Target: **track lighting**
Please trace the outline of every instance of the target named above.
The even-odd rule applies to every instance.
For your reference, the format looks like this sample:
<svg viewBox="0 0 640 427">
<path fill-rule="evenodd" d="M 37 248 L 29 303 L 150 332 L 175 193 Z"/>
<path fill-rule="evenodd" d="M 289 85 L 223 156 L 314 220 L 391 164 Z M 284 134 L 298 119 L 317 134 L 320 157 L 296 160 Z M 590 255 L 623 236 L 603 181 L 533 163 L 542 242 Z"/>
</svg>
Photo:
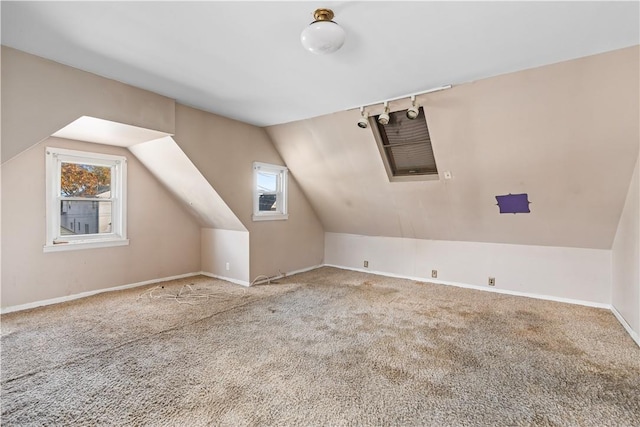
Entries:
<svg viewBox="0 0 640 427">
<path fill-rule="evenodd" d="M 368 126 L 368 119 L 369 115 L 368 112 L 364 112 L 364 107 L 360 107 L 361 117 L 358 121 L 357 126 L 365 130 Z"/>
<path fill-rule="evenodd" d="M 384 101 L 384 112 L 378 116 L 378 122 L 383 125 L 387 125 L 389 122 L 390 117 L 389 114 L 389 110 L 388 101 Z"/>
<path fill-rule="evenodd" d="M 383 125 L 387 125 L 390 120 L 390 112 L 389 103 L 395 101 L 405 98 L 410 97 L 412 104 L 412 106 L 406 110 L 406 117 L 411 120 L 416 119 L 420 113 L 420 106 L 416 99 L 417 96 L 444 90 L 449 89 L 453 86 L 450 85 L 438 87 L 422 92 L 390 99 L 383 101 L 376 102 L 360 106 L 361 117 L 357 123 L 358 127 L 364 129 L 368 128 L 369 122 L 369 113 L 364 111 L 366 107 L 383 103 L 384 107 L 383 113 L 378 116 L 377 121 Z"/>
<path fill-rule="evenodd" d="M 419 113 L 419 105 L 416 104 L 416 97 L 417 96 L 413 95 L 411 96 L 412 106 L 406 112 L 406 117 L 411 120 L 415 119 L 418 117 Z"/>
</svg>

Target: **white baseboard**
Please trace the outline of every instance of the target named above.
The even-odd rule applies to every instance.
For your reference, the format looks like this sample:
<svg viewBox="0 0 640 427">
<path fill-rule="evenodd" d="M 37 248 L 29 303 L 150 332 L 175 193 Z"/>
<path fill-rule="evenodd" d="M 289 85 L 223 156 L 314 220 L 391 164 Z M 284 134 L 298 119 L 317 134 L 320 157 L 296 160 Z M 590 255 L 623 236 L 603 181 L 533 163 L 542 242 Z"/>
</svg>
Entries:
<svg viewBox="0 0 640 427">
<path fill-rule="evenodd" d="M 611 311 L 637 345 L 640 346 L 640 334 L 634 331 L 615 307 L 609 304 L 566 298 L 537 294 L 501 289 L 491 288 L 454 282 L 444 281 L 431 278 L 424 278 L 401 275 L 390 273 L 359 268 L 354 268 L 341 266 L 330 264 L 324 264 L 324 266 L 379 275 L 389 277 L 399 278 L 432 283 L 490 292 L 547 300 L 572 304 L 607 309 Z"/>
<path fill-rule="evenodd" d="M 532 298 L 567 303 L 592 307 L 609 309 L 612 307 L 608 304 L 581 300 L 559 297 L 503 289 L 492 287 L 486 287 L 456 282 L 445 281 L 431 278 L 417 277 L 359 268 L 355 268 L 329 264 L 325 264 L 324 266 L 373 274 L 384 276 L 418 281 L 445 285 L 477 290 Z"/>
<path fill-rule="evenodd" d="M 246 287 L 247 287 L 251 286 L 249 282 L 223 276 L 203 271 L 202 270 L 199 274 L 209 277 L 217 279 L 226 281 Z"/>
<path fill-rule="evenodd" d="M 323 264 L 292 271 L 260 281 L 254 282 L 258 284 L 313 270 L 324 266 L 379 275 L 389 277 L 413 280 L 477 290 L 532 298 L 607 309 L 611 311 L 634 341 L 640 347 L 640 335 L 633 330 L 616 308 L 608 304 L 537 294 L 478 286 L 455 282 L 444 281 L 431 278 L 416 277 L 359 268 L 354 268 L 329 264 Z M 249 282 L 217 275 L 202 271 L 161 278 L 97 290 L 84 292 L 67 296 L 50 299 L 19 305 L 0 308 L 0 314 L 9 313 L 44 306 L 60 303 L 86 297 L 97 294 L 133 288 L 166 281 L 201 275 L 227 281 L 236 284 L 247 287 L 252 286 Z"/>
<path fill-rule="evenodd" d="M 129 284 L 108 288 L 84 292 L 76 294 L 39 301 L 18 305 L 0 308 L 0 314 L 9 313 L 44 306 L 65 302 L 90 296 L 101 293 L 121 290 L 138 287 L 150 284 L 190 277 L 198 275 L 203 273 L 197 272 L 155 279 Z"/>
<path fill-rule="evenodd" d="M 0 308 L 0 314 L 4 314 L 44 306 L 61 303 L 102 293 L 115 291 L 133 288 L 166 281 L 201 275 L 226 281 L 246 287 L 250 286 L 249 282 L 236 279 L 213 274 L 208 272 L 201 271 L 172 276 L 144 281 L 108 288 L 84 292 L 76 294 L 28 303 L 19 305 L 4 307 Z M 270 278 L 271 281 L 279 278 L 312 270 L 321 267 L 320 264 L 315 266 L 306 268 L 285 273 L 285 274 Z"/>
<path fill-rule="evenodd" d="M 317 265 L 296 270 L 288 272 L 275 276 L 263 279 L 264 280 L 256 280 L 255 278 L 253 284 L 260 284 L 265 283 L 272 280 L 276 280 L 297 274 L 298 274 L 313 270 L 324 266 L 324 264 L 319 264 L 321 265 Z"/>
<path fill-rule="evenodd" d="M 627 332 L 636 343 L 639 347 L 640 345 L 640 335 L 635 331 L 634 331 L 624 318 L 614 306 L 611 306 L 611 310 L 619 322 L 620 322 Z"/>
</svg>

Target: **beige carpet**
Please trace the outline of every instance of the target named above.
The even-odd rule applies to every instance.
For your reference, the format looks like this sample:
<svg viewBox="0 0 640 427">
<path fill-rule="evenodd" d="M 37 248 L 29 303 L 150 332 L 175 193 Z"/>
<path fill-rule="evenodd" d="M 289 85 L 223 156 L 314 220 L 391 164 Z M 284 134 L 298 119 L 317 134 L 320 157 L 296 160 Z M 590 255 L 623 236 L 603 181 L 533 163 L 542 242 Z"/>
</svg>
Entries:
<svg viewBox="0 0 640 427">
<path fill-rule="evenodd" d="M 640 426 L 640 351 L 609 311 L 324 268 L 266 285 L 248 289 L 203 277 L 178 280 L 139 297 L 145 288 L 108 293 L 68 303 L 2 316 L 1 381 L 2 425 L 146 425 L 159 426 L 242 425 L 315 426 L 326 425 L 467 426 L 529 425 Z M 187 295 L 192 291 L 210 298 L 173 300 L 148 297 L 167 293 Z"/>
</svg>

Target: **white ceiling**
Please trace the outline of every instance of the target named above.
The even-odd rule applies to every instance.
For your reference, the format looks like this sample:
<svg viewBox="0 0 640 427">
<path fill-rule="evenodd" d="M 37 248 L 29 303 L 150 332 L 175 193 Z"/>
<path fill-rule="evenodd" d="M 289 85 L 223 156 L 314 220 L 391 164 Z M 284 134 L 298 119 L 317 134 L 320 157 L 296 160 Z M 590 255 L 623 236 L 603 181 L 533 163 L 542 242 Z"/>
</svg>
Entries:
<svg viewBox="0 0 640 427">
<path fill-rule="evenodd" d="M 303 2 L 15 2 L 1 1 L 2 44 L 170 97 L 184 104 L 260 126 L 279 124 L 335 112 L 448 84 L 456 84 L 634 45 L 640 42 L 640 3 L 633 2 Z M 298 37 L 317 7 L 331 7 L 336 15 L 335 19 L 348 33 L 343 49 L 331 55 L 319 56 L 304 51 Z"/>
</svg>

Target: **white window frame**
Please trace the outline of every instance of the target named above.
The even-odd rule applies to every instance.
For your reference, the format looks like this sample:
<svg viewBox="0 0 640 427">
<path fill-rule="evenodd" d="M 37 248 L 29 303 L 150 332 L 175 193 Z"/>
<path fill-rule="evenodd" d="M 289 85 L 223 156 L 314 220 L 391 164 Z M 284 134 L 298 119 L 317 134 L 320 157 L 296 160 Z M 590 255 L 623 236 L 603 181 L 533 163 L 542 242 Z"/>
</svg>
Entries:
<svg viewBox="0 0 640 427">
<path fill-rule="evenodd" d="M 285 166 L 281 166 L 258 162 L 253 162 L 253 213 L 252 217 L 253 221 L 284 220 L 288 219 L 288 213 L 287 209 L 288 199 L 288 170 Z M 258 171 L 270 173 L 277 175 L 277 189 L 275 193 L 276 197 L 276 211 L 259 211 L 259 196 L 266 193 L 258 190 Z"/>
<path fill-rule="evenodd" d="M 112 155 L 48 147 L 46 147 L 46 242 L 44 246 L 44 252 L 52 252 L 85 249 L 128 245 L 126 221 L 126 198 L 127 160 L 124 156 Z M 84 198 L 78 198 L 62 197 L 61 192 L 61 163 L 70 163 L 87 164 L 111 168 L 111 177 L 110 198 L 100 200 L 111 202 L 112 227 L 111 233 L 89 234 L 72 236 L 60 234 L 60 200 L 88 200 Z"/>
</svg>

